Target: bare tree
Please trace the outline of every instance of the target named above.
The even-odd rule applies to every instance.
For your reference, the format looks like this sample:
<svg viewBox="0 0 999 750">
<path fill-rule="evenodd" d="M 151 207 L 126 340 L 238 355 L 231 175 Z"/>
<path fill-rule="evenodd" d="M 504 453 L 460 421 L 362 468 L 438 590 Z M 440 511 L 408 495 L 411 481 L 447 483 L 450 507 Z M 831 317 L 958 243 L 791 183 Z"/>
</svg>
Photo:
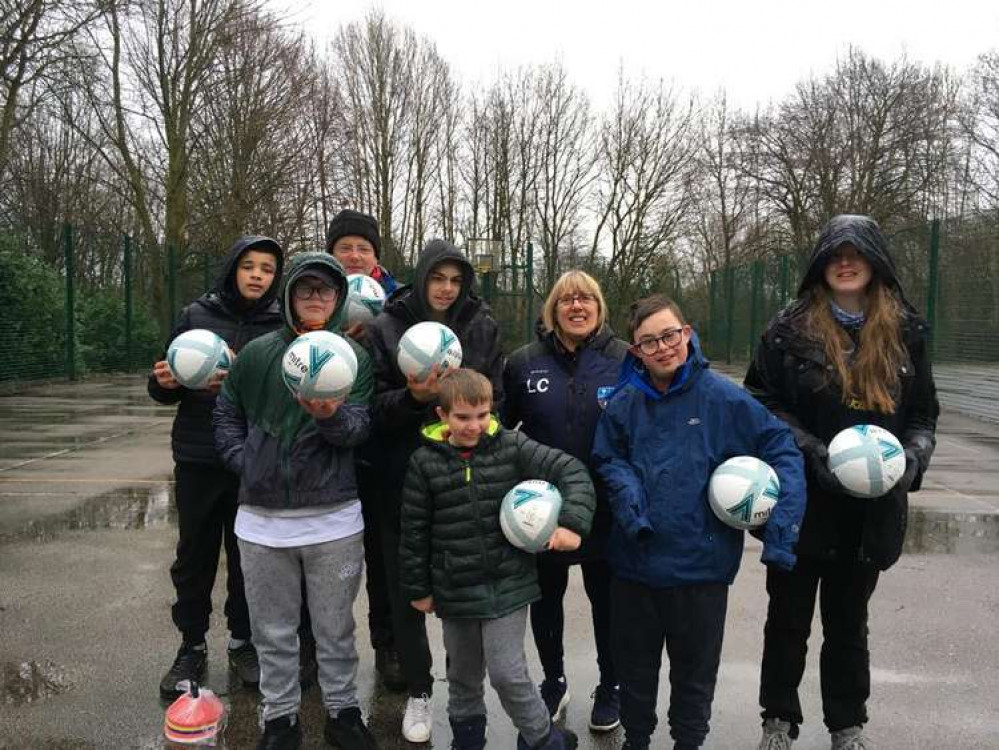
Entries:
<svg viewBox="0 0 999 750">
<path fill-rule="evenodd" d="M 627 301 L 650 290 L 656 282 L 654 275 L 678 234 L 690 203 L 690 168 L 695 145 L 691 136 L 693 103 L 663 85 L 629 84 L 621 74 L 619 80 L 614 109 L 603 120 L 599 128 L 597 172 L 595 191 L 597 209 L 596 224 L 586 264 L 594 269 L 605 258 L 608 296 L 618 310 Z"/>
</svg>

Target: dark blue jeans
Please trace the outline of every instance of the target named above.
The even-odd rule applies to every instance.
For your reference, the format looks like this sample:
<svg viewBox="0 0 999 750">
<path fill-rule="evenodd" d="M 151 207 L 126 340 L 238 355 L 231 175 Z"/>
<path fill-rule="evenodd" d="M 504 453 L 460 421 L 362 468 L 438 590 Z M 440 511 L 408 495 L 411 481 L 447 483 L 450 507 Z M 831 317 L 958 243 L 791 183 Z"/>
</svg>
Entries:
<svg viewBox="0 0 999 750">
<path fill-rule="evenodd" d="M 805 668 L 807 645 L 817 594 L 819 598 L 823 635 L 820 659 L 820 680 L 825 725 L 831 731 L 867 723 L 866 701 L 870 693 L 870 671 L 868 641 L 868 603 L 877 583 L 879 572 L 874 568 L 854 563 L 800 559 L 791 573 L 768 568 L 766 586 L 770 598 L 765 629 L 760 694 L 763 718 L 779 718 L 792 724 L 792 736 L 796 736 L 803 717 L 798 690 Z"/>
<path fill-rule="evenodd" d="M 647 748 L 658 721 L 656 712 L 660 670 L 664 645 L 669 659 L 670 701 L 668 716 L 671 736 L 678 746 L 697 748 L 702 745 L 709 731 L 709 722 L 720 660 L 727 607 L 728 584 L 714 583 L 658 588 L 614 577 L 611 588 L 612 628 L 615 663 L 620 684 L 621 718 L 627 740 L 639 748 Z"/>
</svg>

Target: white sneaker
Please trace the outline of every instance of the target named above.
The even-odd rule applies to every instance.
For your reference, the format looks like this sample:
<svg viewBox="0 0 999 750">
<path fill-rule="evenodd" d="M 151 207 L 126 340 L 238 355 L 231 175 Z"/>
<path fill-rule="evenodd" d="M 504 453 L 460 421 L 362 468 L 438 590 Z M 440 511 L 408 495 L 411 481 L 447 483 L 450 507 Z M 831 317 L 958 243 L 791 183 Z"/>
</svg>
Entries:
<svg viewBox="0 0 999 750">
<path fill-rule="evenodd" d="M 424 743 L 429 742 L 431 737 L 432 723 L 431 698 L 426 694 L 422 696 L 408 698 L 402 724 L 402 734 L 407 741 L 414 743 Z"/>
</svg>

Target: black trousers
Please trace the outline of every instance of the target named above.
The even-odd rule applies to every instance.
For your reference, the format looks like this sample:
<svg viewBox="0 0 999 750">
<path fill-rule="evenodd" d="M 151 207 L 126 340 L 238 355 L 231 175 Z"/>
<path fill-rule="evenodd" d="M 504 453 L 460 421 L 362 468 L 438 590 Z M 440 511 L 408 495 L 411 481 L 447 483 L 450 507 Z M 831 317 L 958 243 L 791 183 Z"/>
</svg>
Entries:
<svg viewBox="0 0 999 750">
<path fill-rule="evenodd" d="M 370 470 L 358 467 L 357 473 L 358 489 L 364 523 L 365 582 L 368 601 L 368 624 L 372 648 L 377 649 L 394 647 L 394 634 L 390 600 L 382 545 L 378 507 L 379 496 L 376 483 Z M 311 623 L 304 577 L 302 583 L 302 606 L 300 616 L 299 636 L 304 639 L 312 639 Z"/>
<path fill-rule="evenodd" d="M 170 569 L 171 578 L 176 592 L 176 601 L 172 608 L 172 619 L 186 641 L 194 643 L 203 641 L 209 628 L 209 618 L 212 611 L 212 592 L 217 572 L 221 548 L 224 542 L 227 561 L 227 596 L 224 609 L 229 629 L 234 638 L 249 640 L 251 633 L 238 547 L 234 531 L 239 482 L 235 475 L 218 467 L 188 463 L 176 463 L 175 468 L 175 498 L 178 516 L 179 536 L 175 560 Z"/>
<path fill-rule="evenodd" d="M 432 695 L 433 679 L 431 672 L 432 658 L 426 631 L 425 615 L 414 608 L 403 595 L 400 584 L 399 561 L 400 530 L 397 523 L 383 516 L 381 527 L 382 545 L 394 630 L 395 643 L 401 669 L 408 686 L 409 696 Z"/>
<path fill-rule="evenodd" d="M 659 677 L 664 645 L 669 659 L 670 702 L 668 714 L 671 735 L 678 746 L 700 747 L 707 736 L 721 653 L 729 587 L 723 583 L 699 584 L 662 588 L 653 588 L 636 582 L 614 577 L 611 584 L 612 630 L 615 663 L 620 684 L 621 718 L 627 739 L 636 747 L 646 747 L 657 725 L 657 704 Z"/>
<path fill-rule="evenodd" d="M 563 602 L 567 588 L 570 565 L 548 555 L 538 555 L 538 576 L 543 598 L 531 605 L 530 613 L 532 632 L 546 679 L 556 679 L 564 675 L 564 653 L 563 649 L 564 619 Z M 580 563 L 585 591 L 590 602 L 600 680 L 603 685 L 616 685 L 618 681 L 613 659 L 610 620 L 611 603 L 610 599 L 611 571 L 606 560 L 598 559 Z"/>
<path fill-rule="evenodd" d="M 870 694 L 870 664 L 868 644 L 868 603 L 878 581 L 879 573 L 875 568 L 854 563 L 823 562 L 799 558 L 795 569 L 790 573 L 768 568 L 766 583 L 769 600 L 761 674 L 760 702 L 763 718 L 778 718 L 791 722 L 793 737 L 803 720 L 798 690 L 804 672 L 808 639 L 818 592 L 823 634 L 820 661 L 820 681 L 825 725 L 831 732 L 867 722 L 866 701 Z"/>
</svg>

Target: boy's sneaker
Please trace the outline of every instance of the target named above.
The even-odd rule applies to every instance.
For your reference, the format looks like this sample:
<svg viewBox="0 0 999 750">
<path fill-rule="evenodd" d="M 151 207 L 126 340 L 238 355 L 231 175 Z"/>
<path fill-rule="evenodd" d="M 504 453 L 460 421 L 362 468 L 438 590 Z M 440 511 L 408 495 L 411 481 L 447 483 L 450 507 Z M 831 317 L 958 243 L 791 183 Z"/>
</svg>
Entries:
<svg viewBox="0 0 999 750">
<path fill-rule="evenodd" d="M 381 647 L 375 649 L 375 668 L 385 688 L 392 692 L 401 692 L 407 689 L 407 684 L 403 674 L 396 650 L 391 647 Z"/>
<path fill-rule="evenodd" d="M 229 665 L 244 686 L 255 687 L 259 685 L 260 677 L 260 668 L 256 650 L 252 643 L 248 641 L 239 647 L 227 649 Z"/>
<path fill-rule="evenodd" d="M 374 738 L 363 721 L 359 707 L 351 707 L 339 710 L 337 717 L 327 716 L 325 725 L 324 736 L 328 743 L 342 750 L 377 750 L 377 745 Z"/>
<path fill-rule="evenodd" d="M 402 724 L 402 734 L 407 741 L 414 743 L 424 743 L 429 741 L 431 737 L 432 721 L 431 698 L 425 694 L 421 696 L 408 698 Z"/>
<path fill-rule="evenodd" d="M 297 715 L 286 715 L 265 722 L 263 735 L 257 745 L 257 750 L 298 750 L 301 743 L 301 730 Z"/>
<path fill-rule="evenodd" d="M 777 718 L 769 718 L 764 721 L 763 728 L 763 733 L 758 750 L 790 750 L 793 740 L 791 736 L 791 723 Z"/>
<path fill-rule="evenodd" d="M 453 735 L 451 750 L 484 750 L 486 743 L 486 715 L 479 715 L 462 719 L 449 718 Z"/>
<path fill-rule="evenodd" d="M 571 695 L 568 689 L 566 678 L 562 676 L 556 679 L 545 679 L 539 687 L 540 694 L 548 709 L 552 722 L 558 722 L 563 718 L 565 710 L 570 700 Z"/>
<path fill-rule="evenodd" d="M 572 731 L 552 726 L 548 735 L 543 741 L 536 745 L 532 746 L 528 745 L 521 735 L 518 735 L 517 750 L 575 750 L 578 745 L 578 738 Z"/>
<path fill-rule="evenodd" d="M 591 730 L 597 732 L 606 732 L 616 729 L 620 724 L 620 706 L 619 691 L 616 685 L 609 686 L 598 685 L 593 694 L 594 701 L 589 724 Z"/>
<path fill-rule="evenodd" d="M 873 750 L 874 746 L 864 735 L 862 726 L 855 726 L 835 731 L 831 733 L 832 745 L 832 750 Z"/>
<path fill-rule="evenodd" d="M 161 680 L 160 687 L 161 698 L 168 700 L 175 699 L 188 689 L 191 681 L 202 682 L 207 668 L 207 645 L 203 642 L 199 644 L 182 643 L 171 667 Z"/>
</svg>

